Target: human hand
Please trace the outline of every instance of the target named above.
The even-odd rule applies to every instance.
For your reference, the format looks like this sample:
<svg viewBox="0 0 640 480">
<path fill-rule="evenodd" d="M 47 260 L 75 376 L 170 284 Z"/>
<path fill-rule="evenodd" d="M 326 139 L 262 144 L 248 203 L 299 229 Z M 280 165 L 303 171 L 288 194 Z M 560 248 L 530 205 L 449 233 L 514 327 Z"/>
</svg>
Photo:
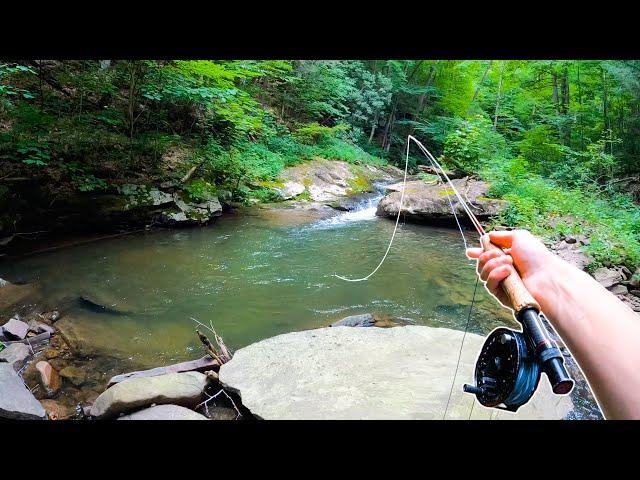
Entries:
<svg viewBox="0 0 640 480">
<path fill-rule="evenodd" d="M 502 255 L 499 250 L 490 250 L 485 252 L 482 248 L 469 248 L 466 253 L 469 258 L 477 259 L 477 271 L 480 277 L 486 284 L 486 288 L 493 295 L 506 307 L 512 308 L 508 298 L 500 286 L 501 282 L 511 274 L 515 266 L 527 289 L 543 308 L 547 301 L 548 293 L 552 291 L 549 286 L 553 278 L 554 263 L 557 258 L 545 247 L 543 243 L 526 230 L 514 230 L 512 231 L 495 231 L 489 233 L 491 242 L 502 249 L 506 255 Z"/>
</svg>

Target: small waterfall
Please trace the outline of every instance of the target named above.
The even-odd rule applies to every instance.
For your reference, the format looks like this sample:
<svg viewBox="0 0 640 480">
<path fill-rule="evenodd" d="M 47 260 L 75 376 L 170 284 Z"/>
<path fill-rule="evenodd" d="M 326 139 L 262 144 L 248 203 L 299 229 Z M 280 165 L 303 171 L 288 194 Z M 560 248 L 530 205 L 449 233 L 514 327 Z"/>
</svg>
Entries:
<svg viewBox="0 0 640 480">
<path fill-rule="evenodd" d="M 374 183 L 375 192 L 362 199 L 349 211 L 344 212 L 329 218 L 317 222 L 313 224 L 313 228 L 330 228 L 342 226 L 354 222 L 373 220 L 376 218 L 376 212 L 378 204 L 384 195 L 384 190 L 388 182 L 382 183 Z"/>
</svg>

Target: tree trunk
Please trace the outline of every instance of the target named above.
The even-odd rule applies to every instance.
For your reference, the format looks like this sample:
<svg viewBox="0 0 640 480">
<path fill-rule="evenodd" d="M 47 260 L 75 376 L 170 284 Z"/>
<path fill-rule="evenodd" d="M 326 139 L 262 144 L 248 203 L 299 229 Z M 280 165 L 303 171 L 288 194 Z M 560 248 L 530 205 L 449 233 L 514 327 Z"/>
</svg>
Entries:
<svg viewBox="0 0 640 480">
<path fill-rule="evenodd" d="M 135 111 L 135 107 L 137 74 L 137 63 L 134 61 L 132 61 L 130 76 L 129 94 L 128 111 L 128 115 L 130 131 L 130 139 L 134 138 L 133 137 L 135 119 L 134 115 Z"/>
<path fill-rule="evenodd" d="M 552 73 L 552 83 L 553 87 L 552 94 L 552 101 L 555 107 L 557 113 L 559 111 L 558 104 L 558 82 L 557 75 L 556 73 Z"/>
<path fill-rule="evenodd" d="M 500 102 L 502 93 L 503 77 L 506 61 L 503 61 L 502 65 L 501 65 L 499 81 L 497 97 L 494 117 L 493 130 L 495 131 L 497 128 L 498 117 L 499 111 Z"/>
<path fill-rule="evenodd" d="M 379 116 L 379 112 L 377 110 L 371 127 L 370 135 L 368 141 L 369 145 L 371 143 L 374 137 L 375 132 L 377 127 L 377 124 Z"/>
<path fill-rule="evenodd" d="M 394 116 L 397 103 L 398 99 L 397 98 L 397 93 L 390 113 L 385 126 L 381 148 L 385 149 L 386 146 L 391 133 L 391 124 Z"/>
<path fill-rule="evenodd" d="M 606 80 L 606 75 L 604 70 L 601 66 L 601 74 L 603 93 L 603 114 L 604 128 L 608 130 L 610 127 L 609 115 L 608 108 L 609 110 L 608 100 Z"/>
<path fill-rule="evenodd" d="M 563 72 L 562 85 L 562 113 L 566 115 L 569 109 L 569 86 L 568 69 L 569 68 L 565 67 Z"/>
<path fill-rule="evenodd" d="M 580 64 L 578 61 L 577 66 L 577 76 L 578 98 L 578 102 L 579 106 L 578 111 L 578 126 L 580 138 L 580 147 L 583 151 L 585 147 L 584 140 L 584 132 L 582 114 L 582 87 L 580 77 Z"/>
<path fill-rule="evenodd" d="M 563 140 L 565 145 L 570 146 L 571 144 L 571 125 L 566 117 L 569 112 L 569 104 L 570 100 L 569 95 L 569 81 L 568 68 L 566 65 L 563 70 L 561 86 L 561 112 L 565 117 L 562 123 L 562 132 Z"/>
<path fill-rule="evenodd" d="M 490 60 L 486 68 L 480 81 L 475 90 L 470 106 L 474 103 L 478 95 L 480 89 L 483 85 L 488 74 L 492 66 L 493 61 L 491 60 Z"/>
</svg>

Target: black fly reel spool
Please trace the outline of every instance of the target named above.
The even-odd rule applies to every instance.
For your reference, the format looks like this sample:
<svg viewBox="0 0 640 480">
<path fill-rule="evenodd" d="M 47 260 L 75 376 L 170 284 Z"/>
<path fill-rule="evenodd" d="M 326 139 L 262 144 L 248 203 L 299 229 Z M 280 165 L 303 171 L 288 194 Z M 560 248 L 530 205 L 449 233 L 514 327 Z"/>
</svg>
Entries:
<svg viewBox="0 0 640 480">
<path fill-rule="evenodd" d="M 555 394 L 566 394 L 570 392 L 574 383 L 567 372 L 562 355 L 554 341 L 550 339 L 548 332 L 542 323 L 538 312 L 533 307 L 522 311 L 518 317 L 523 326 L 522 332 L 500 327 L 489 334 L 476 361 L 475 372 L 475 385 L 464 384 L 464 392 L 475 394 L 479 402 L 486 407 L 493 407 L 514 412 L 530 400 L 538 386 L 542 372 L 546 373 Z"/>
</svg>

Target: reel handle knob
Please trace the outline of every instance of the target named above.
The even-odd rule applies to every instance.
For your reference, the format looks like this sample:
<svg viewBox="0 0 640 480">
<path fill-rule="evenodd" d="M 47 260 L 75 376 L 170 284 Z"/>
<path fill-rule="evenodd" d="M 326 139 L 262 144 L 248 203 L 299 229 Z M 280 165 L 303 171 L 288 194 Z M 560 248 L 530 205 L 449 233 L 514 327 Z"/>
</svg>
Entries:
<svg viewBox="0 0 640 480">
<path fill-rule="evenodd" d="M 501 282 L 501 287 L 509 299 L 512 306 L 515 312 L 516 316 L 523 310 L 527 308 L 534 308 L 538 313 L 541 309 L 538 303 L 527 290 L 522 280 L 514 266 L 513 272 Z M 488 234 L 481 235 L 481 245 L 485 251 L 498 250 L 502 255 L 506 255 L 502 249 L 491 242 Z"/>
<path fill-rule="evenodd" d="M 482 387 L 478 387 L 474 385 L 464 384 L 463 387 L 463 391 L 466 393 L 471 393 L 476 395 L 480 395 L 484 393 L 484 389 Z"/>
<path fill-rule="evenodd" d="M 553 392 L 560 395 L 569 393 L 572 389 L 574 385 L 574 382 L 569 375 L 562 361 L 558 358 L 552 358 L 546 362 L 544 370 L 552 387 Z"/>
</svg>

